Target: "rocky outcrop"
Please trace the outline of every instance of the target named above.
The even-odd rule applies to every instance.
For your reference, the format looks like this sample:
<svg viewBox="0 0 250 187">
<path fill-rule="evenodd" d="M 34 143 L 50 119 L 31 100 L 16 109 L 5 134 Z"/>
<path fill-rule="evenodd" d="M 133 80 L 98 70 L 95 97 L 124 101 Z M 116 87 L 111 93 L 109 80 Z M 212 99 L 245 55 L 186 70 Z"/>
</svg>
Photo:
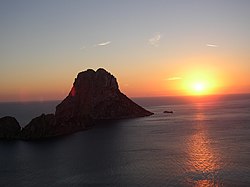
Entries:
<svg viewBox="0 0 250 187">
<path fill-rule="evenodd" d="M 5 117 L 0 118 L 0 138 L 7 139 L 18 138 L 19 134 L 20 134 L 21 128 L 18 122 L 14 117 L 7 116 Z"/>
<path fill-rule="evenodd" d="M 94 120 L 109 119 L 116 119 L 131 118 L 147 116 L 152 115 L 152 113 L 144 109 L 135 103 L 122 93 L 120 91 L 115 77 L 103 69 L 99 69 L 95 72 L 94 70 L 89 69 L 89 70 L 79 73 L 68 96 L 56 107 L 56 111 L 55 115 L 57 123 L 66 123 L 69 121 L 73 120 L 79 123 L 85 122 L 81 119 L 90 118 Z"/>
<path fill-rule="evenodd" d="M 48 115 L 43 114 L 42 115 L 31 120 L 28 125 L 25 126 L 22 130 L 21 137 L 25 139 L 36 138 L 48 137 L 56 135 L 56 127 L 55 129 L 56 123 L 54 114 L 46 114 Z"/>
<path fill-rule="evenodd" d="M 9 117 L 1 118 L 0 123 L 0 138 L 12 138 L 33 139 L 49 137 L 72 133 L 92 127 L 95 122 L 101 120 L 109 120 L 140 117 L 147 116 L 154 114 L 137 105 L 119 90 L 119 87 L 115 77 L 103 69 L 99 69 L 96 71 L 89 69 L 89 70 L 79 73 L 73 84 L 73 86 L 69 94 L 56 108 L 55 114 L 44 114 L 31 120 L 32 121 L 20 131 L 20 127 L 17 121 L 13 118 Z"/>
<path fill-rule="evenodd" d="M 173 111 L 169 111 L 165 110 L 167 111 L 163 111 L 163 113 L 169 113 L 173 114 Z"/>
<path fill-rule="evenodd" d="M 84 124 L 92 124 L 92 121 L 89 119 L 82 119 L 82 123 L 77 122 L 72 119 L 72 120 L 67 121 L 67 123 L 58 123 L 57 124 L 56 119 L 54 114 L 42 114 L 42 115 L 31 120 L 29 124 L 24 127 L 21 132 L 21 136 L 19 136 L 23 139 L 35 139 L 52 137 L 62 135 L 69 134 L 74 132 L 83 130 L 87 129 L 88 126 Z"/>
</svg>

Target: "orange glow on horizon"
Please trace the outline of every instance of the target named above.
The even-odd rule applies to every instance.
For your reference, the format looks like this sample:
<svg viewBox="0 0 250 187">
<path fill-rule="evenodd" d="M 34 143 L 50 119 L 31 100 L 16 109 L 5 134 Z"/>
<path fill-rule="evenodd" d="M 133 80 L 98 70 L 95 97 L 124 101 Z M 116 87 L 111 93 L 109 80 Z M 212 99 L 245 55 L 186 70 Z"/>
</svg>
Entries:
<svg viewBox="0 0 250 187">
<path fill-rule="evenodd" d="M 223 94 L 231 94 L 250 93 L 250 83 L 246 73 L 239 72 L 227 66 L 223 66 L 223 71 L 221 71 L 222 68 L 208 65 L 209 62 L 203 59 L 191 59 L 187 61 L 188 67 L 183 67 L 176 63 L 173 65 L 163 65 L 164 61 L 159 60 L 162 65 L 155 67 L 146 67 L 152 69 L 142 71 L 140 66 L 136 67 L 133 71 L 127 70 L 128 71 L 113 69 L 105 69 L 116 77 L 121 91 L 129 97 L 150 97 L 173 96 L 185 96 L 189 95 L 196 96 L 214 95 Z M 68 95 L 72 87 L 73 81 L 77 73 L 76 71 L 66 76 L 61 77 L 58 75 L 54 75 L 49 78 L 45 77 L 39 77 L 36 79 L 21 80 L 11 79 L 9 84 L 2 84 L 0 96 L 0 101 L 19 101 L 62 100 Z M 204 63 L 199 65 L 196 61 L 201 61 Z M 209 59 L 214 62 L 219 63 L 213 59 Z"/>
</svg>

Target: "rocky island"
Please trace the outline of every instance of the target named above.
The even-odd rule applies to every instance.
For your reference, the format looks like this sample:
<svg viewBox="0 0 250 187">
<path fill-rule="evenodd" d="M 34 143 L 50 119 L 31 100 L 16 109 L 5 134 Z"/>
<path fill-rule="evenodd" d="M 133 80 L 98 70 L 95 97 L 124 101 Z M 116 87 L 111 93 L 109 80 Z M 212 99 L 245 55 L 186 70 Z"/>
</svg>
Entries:
<svg viewBox="0 0 250 187">
<path fill-rule="evenodd" d="M 0 119 L 0 138 L 8 139 L 12 139 L 18 137 L 21 130 L 21 128 L 18 122 L 14 117 L 6 116 L 1 118 Z"/>
<path fill-rule="evenodd" d="M 116 78 L 104 69 L 101 68 L 96 71 L 89 69 L 78 74 L 68 95 L 56 108 L 55 114 L 43 114 L 31 120 L 22 130 L 18 122 L 12 117 L 6 117 L 0 118 L 0 138 L 32 139 L 50 137 L 67 134 L 87 129 L 95 124 L 96 121 L 103 120 L 108 120 L 132 118 L 148 116 L 153 114 L 135 103 L 120 91 Z"/>
</svg>

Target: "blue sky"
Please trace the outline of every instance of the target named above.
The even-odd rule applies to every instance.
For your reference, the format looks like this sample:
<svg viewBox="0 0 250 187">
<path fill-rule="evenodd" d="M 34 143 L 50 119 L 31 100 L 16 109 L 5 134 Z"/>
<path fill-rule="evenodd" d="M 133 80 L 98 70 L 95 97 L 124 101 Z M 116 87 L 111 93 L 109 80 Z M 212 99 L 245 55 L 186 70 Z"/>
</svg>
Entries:
<svg viewBox="0 0 250 187">
<path fill-rule="evenodd" d="M 142 82 L 149 82 L 155 84 L 171 76 L 184 76 L 184 67 L 194 66 L 203 69 L 208 67 L 217 72 L 228 71 L 228 76 L 223 73 L 223 77 L 244 74 L 243 80 L 245 80 L 250 69 L 249 61 L 250 25 L 249 19 L 250 15 L 250 1 L 244 0 L 191 0 L 121 1 L 99 1 L 95 0 L 85 1 L 65 1 L 61 0 L 41 1 L 4 1 L 0 1 L 0 22 L 1 26 L 0 35 L 0 83 L 2 88 L 0 94 L 0 100 L 19 100 L 24 91 L 26 97 L 34 99 L 52 99 L 61 98 L 70 89 L 73 79 L 79 71 L 94 68 L 103 67 L 115 74 L 120 80 L 121 88 L 133 96 L 162 95 L 172 93 L 175 88 L 161 89 L 154 88 L 151 93 Z M 160 76 L 152 80 L 148 76 L 152 71 Z M 241 86 L 249 86 L 248 81 Z M 208 63 L 206 59 L 214 59 Z M 206 65 L 200 65 L 205 61 Z M 224 83 L 230 87 L 230 83 Z M 247 89 L 241 88 L 242 92 Z M 41 85 L 39 90 L 37 84 Z"/>
</svg>

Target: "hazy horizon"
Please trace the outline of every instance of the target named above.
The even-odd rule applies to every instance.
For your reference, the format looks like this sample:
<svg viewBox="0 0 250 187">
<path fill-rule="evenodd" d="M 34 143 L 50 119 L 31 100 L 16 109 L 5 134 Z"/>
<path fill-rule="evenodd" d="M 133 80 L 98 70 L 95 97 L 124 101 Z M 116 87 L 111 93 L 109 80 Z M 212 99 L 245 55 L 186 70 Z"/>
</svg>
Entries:
<svg viewBox="0 0 250 187">
<path fill-rule="evenodd" d="M 154 1 L 121 1 L 109 0 L 102 2 L 96 0 L 90 1 L 65 1 L 59 0 L 34 2 L 29 0 L 19 1 L 6 1 L 0 1 L 0 21 L 1 25 L 0 38 L 0 83 L 1 87 L 0 94 L 0 102 L 11 101 L 33 101 L 62 100 L 67 96 L 78 73 L 90 68 L 95 70 L 100 67 L 104 68 L 116 77 L 121 91 L 129 97 L 144 97 L 198 95 L 233 94 L 250 93 L 250 81 L 249 77 L 250 63 L 249 50 L 250 36 L 249 32 L 250 28 L 250 1 L 230 1 L 224 0 L 218 1 L 214 0 L 208 1 L 187 0 L 167 1 L 160 0 Z"/>
<path fill-rule="evenodd" d="M 174 99 L 180 98 L 184 98 L 188 99 L 188 98 L 196 100 L 194 101 L 198 101 L 201 99 L 205 99 L 203 100 L 210 99 L 223 97 L 238 96 L 249 96 L 250 94 L 250 93 L 230 93 L 226 94 L 218 94 L 200 95 L 167 95 L 149 96 L 143 96 L 131 97 L 127 95 L 130 99 L 134 101 L 138 99 L 152 99 L 169 98 L 167 99 L 176 98 Z M 23 101 L 17 100 L 10 100 L 0 101 L 0 103 L 37 103 L 54 102 L 58 102 L 58 104 L 65 99 L 68 95 L 68 94 L 61 98 L 56 99 L 40 100 L 21 100 Z"/>
</svg>

